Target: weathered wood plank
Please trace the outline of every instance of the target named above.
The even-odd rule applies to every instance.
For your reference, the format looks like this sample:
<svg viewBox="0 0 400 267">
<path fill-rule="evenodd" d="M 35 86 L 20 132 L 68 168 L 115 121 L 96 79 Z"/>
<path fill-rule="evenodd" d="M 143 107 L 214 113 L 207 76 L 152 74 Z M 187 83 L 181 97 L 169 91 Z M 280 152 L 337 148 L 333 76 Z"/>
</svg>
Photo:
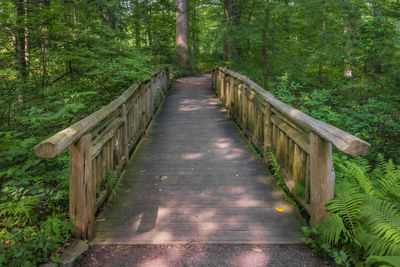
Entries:
<svg viewBox="0 0 400 267">
<path fill-rule="evenodd" d="M 289 118 L 293 120 L 301 126 L 315 133 L 336 146 L 341 151 L 351 156 L 357 156 L 359 155 L 364 156 L 367 154 L 370 144 L 331 125 L 315 119 L 300 111 L 278 100 L 271 94 L 245 76 L 224 68 L 217 68 L 222 72 L 228 75 L 230 75 L 239 79 L 246 83 L 250 88 L 261 95 L 267 103 L 271 104 L 275 108 L 286 115 Z"/>
<path fill-rule="evenodd" d="M 83 136 L 75 143 L 70 148 L 70 182 L 69 197 L 70 201 L 69 205 L 71 221 L 74 227 L 74 235 L 78 238 L 85 240 L 92 240 L 94 236 L 94 206 L 92 172 L 91 141 L 91 137 L 89 133 L 88 135 Z"/>
<path fill-rule="evenodd" d="M 334 192 L 334 188 L 335 176 L 332 161 L 332 149 L 331 145 L 328 141 L 313 133 L 310 133 L 310 188 L 311 220 L 310 218 L 311 223 L 318 223 L 328 214 L 324 206 L 326 202 L 333 198 Z"/>
<path fill-rule="evenodd" d="M 273 115 L 271 118 L 272 123 L 275 125 L 288 136 L 308 154 L 310 150 L 309 145 L 309 138 L 300 132 L 293 128 L 282 120 L 282 118 L 277 115 Z"/>
<path fill-rule="evenodd" d="M 79 139 L 91 129 L 106 118 L 113 112 L 121 106 L 138 88 L 141 83 L 147 83 L 151 80 L 144 80 L 136 83 L 130 87 L 119 97 L 106 106 L 102 107 L 102 108 L 81 120 L 69 127 L 61 131 L 37 145 L 36 145 L 34 149 L 37 156 L 43 158 L 52 158 L 58 155 L 68 147 Z M 158 70 L 163 72 L 164 68 Z"/>
</svg>

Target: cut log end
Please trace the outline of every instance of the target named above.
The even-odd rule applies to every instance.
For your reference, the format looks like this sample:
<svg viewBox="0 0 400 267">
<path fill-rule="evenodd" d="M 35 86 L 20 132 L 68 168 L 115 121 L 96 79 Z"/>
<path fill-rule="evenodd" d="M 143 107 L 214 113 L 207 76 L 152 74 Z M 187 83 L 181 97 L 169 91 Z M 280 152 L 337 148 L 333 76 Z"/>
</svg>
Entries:
<svg viewBox="0 0 400 267">
<path fill-rule="evenodd" d="M 348 146 L 343 149 L 339 149 L 343 152 L 348 155 L 352 157 L 361 156 L 366 156 L 371 145 L 363 140 L 357 139 L 358 140 L 353 140 Z"/>
<path fill-rule="evenodd" d="M 41 143 L 40 143 L 34 147 L 34 151 L 37 157 L 38 156 L 40 158 L 53 158 L 57 156 L 58 155 L 57 150 L 56 150 L 54 145 L 50 143 L 47 143 L 43 142 Z"/>
</svg>

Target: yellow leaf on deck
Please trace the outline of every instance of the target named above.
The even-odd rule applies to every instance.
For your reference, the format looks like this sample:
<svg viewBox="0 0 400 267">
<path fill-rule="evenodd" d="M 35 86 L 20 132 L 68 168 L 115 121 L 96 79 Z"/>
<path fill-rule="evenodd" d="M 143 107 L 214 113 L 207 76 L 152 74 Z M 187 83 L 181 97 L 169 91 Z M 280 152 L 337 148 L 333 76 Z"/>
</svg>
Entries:
<svg viewBox="0 0 400 267">
<path fill-rule="evenodd" d="M 275 207 L 275 210 L 280 213 L 283 213 L 285 211 L 283 209 L 279 207 Z"/>
</svg>

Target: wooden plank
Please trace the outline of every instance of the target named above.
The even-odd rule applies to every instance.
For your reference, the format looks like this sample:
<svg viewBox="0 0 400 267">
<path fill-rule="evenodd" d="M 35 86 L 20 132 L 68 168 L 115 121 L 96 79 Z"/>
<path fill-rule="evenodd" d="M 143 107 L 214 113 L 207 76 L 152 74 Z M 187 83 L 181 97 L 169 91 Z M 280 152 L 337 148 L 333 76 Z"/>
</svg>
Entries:
<svg viewBox="0 0 400 267">
<path fill-rule="evenodd" d="M 293 179 L 293 175 L 294 159 L 294 148 L 295 144 L 293 140 L 289 138 L 288 141 L 288 153 L 287 151 L 288 159 L 288 167 L 287 165 L 288 176 L 292 179 Z"/>
<path fill-rule="evenodd" d="M 287 135 L 297 144 L 308 154 L 310 150 L 309 145 L 309 138 L 300 132 L 293 128 L 285 122 L 282 119 L 282 118 L 277 115 L 273 115 L 271 118 L 272 123 L 278 127 L 282 131 Z"/>
<path fill-rule="evenodd" d="M 129 158 L 129 146 L 128 141 L 129 143 L 128 130 L 129 126 L 128 122 L 126 108 L 124 103 L 121 108 L 121 115 L 124 122 L 122 130 L 122 150 L 127 162 L 128 162 Z"/>
<path fill-rule="evenodd" d="M 310 203 L 310 156 L 308 155 L 306 155 L 306 163 L 304 167 L 305 169 L 305 199 L 306 203 Z"/>
<path fill-rule="evenodd" d="M 302 167 L 303 169 L 302 162 L 302 151 L 300 147 L 296 144 L 294 144 L 294 150 L 293 169 L 293 174 L 292 178 L 294 182 L 295 183 L 297 184 L 302 178 Z"/>
<path fill-rule="evenodd" d="M 94 206 L 92 172 L 91 143 L 91 137 L 90 134 L 83 136 L 75 143 L 70 148 L 70 172 L 69 205 L 71 221 L 74 227 L 74 235 L 78 238 L 91 241 L 94 236 Z"/>
<path fill-rule="evenodd" d="M 267 103 L 271 104 L 271 105 L 301 126 L 313 132 L 336 146 L 341 151 L 351 156 L 364 156 L 367 154 L 370 144 L 331 125 L 315 119 L 300 111 L 278 100 L 271 94 L 245 76 L 224 68 L 218 68 L 223 72 L 239 79 L 246 83 L 250 88 L 261 95 Z"/>
<path fill-rule="evenodd" d="M 263 152 L 264 159 L 264 163 L 267 164 L 269 160 L 268 149 L 272 149 L 272 128 L 271 115 L 272 117 L 271 110 L 271 106 L 269 105 L 266 106 L 266 111 L 264 117 L 264 154 Z"/>
<path fill-rule="evenodd" d="M 97 111 L 88 116 L 69 127 L 61 131 L 49 138 L 35 146 L 35 153 L 38 157 L 45 158 L 52 158 L 58 155 L 62 152 L 68 147 L 79 139 L 90 130 L 95 126 L 106 118 L 113 112 L 117 109 L 136 91 L 140 84 L 148 82 L 150 80 L 144 80 L 134 84 L 130 87 L 119 97 L 106 106 L 103 107 Z"/>
<path fill-rule="evenodd" d="M 310 190 L 311 220 L 310 218 L 311 224 L 318 223 L 328 214 L 324 206 L 326 202 L 333 198 L 335 177 L 332 160 L 332 146 L 328 141 L 313 133 L 310 133 Z"/>
<path fill-rule="evenodd" d="M 93 155 L 92 156 L 93 158 L 96 157 L 101 150 L 104 145 L 111 139 L 115 136 L 117 130 L 124 122 L 122 118 L 118 118 L 106 129 L 108 130 L 103 132 L 105 133 L 97 138 L 96 137 L 96 142 L 93 146 L 92 151 Z"/>
</svg>

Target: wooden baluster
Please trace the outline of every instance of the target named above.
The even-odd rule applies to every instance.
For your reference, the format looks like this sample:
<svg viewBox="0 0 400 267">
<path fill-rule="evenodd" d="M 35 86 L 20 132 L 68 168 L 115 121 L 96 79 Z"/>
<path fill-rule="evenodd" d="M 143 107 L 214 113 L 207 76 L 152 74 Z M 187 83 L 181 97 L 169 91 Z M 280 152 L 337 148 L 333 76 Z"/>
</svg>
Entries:
<svg viewBox="0 0 400 267">
<path fill-rule="evenodd" d="M 335 177 L 332 160 L 332 148 L 329 142 L 317 135 L 311 132 L 310 135 L 310 190 L 311 220 L 311 224 L 320 222 L 328 214 L 324 206 L 326 202 L 333 198 L 334 192 L 334 185 Z"/>
<path fill-rule="evenodd" d="M 305 187 L 305 201 L 306 203 L 310 203 L 310 157 L 307 153 L 306 155 L 305 173 L 305 179 L 304 183 Z"/>
<path fill-rule="evenodd" d="M 82 137 L 75 143 L 70 146 L 70 177 L 69 200 L 70 217 L 74 228 L 74 235 L 78 238 L 91 241 L 94 236 L 94 206 L 92 172 L 91 143 L 91 135 L 87 134 Z"/>
<path fill-rule="evenodd" d="M 128 162 L 129 158 L 129 147 L 128 140 L 129 142 L 128 132 L 128 128 L 129 128 L 127 116 L 126 107 L 125 102 L 121 107 L 121 115 L 124 121 L 124 123 L 122 127 L 122 138 L 123 154 L 125 158 L 126 163 Z"/>
<path fill-rule="evenodd" d="M 288 138 L 288 147 L 287 156 L 288 156 L 287 160 L 288 160 L 287 164 L 288 177 L 293 180 L 294 180 L 293 176 L 294 158 L 294 148 L 295 144 L 292 139 Z"/>
<path fill-rule="evenodd" d="M 263 154 L 264 158 L 264 163 L 267 164 L 269 160 L 268 149 L 268 148 L 271 149 L 272 145 L 272 125 L 271 118 L 272 114 L 271 109 L 271 105 L 267 104 L 264 117 L 264 150 Z"/>
<path fill-rule="evenodd" d="M 234 111 L 235 105 L 234 107 L 234 103 L 235 85 L 236 79 L 233 77 L 231 77 L 229 89 L 230 91 L 229 95 L 228 108 L 230 114 L 233 118 L 235 116 L 234 113 L 235 113 Z"/>
</svg>

